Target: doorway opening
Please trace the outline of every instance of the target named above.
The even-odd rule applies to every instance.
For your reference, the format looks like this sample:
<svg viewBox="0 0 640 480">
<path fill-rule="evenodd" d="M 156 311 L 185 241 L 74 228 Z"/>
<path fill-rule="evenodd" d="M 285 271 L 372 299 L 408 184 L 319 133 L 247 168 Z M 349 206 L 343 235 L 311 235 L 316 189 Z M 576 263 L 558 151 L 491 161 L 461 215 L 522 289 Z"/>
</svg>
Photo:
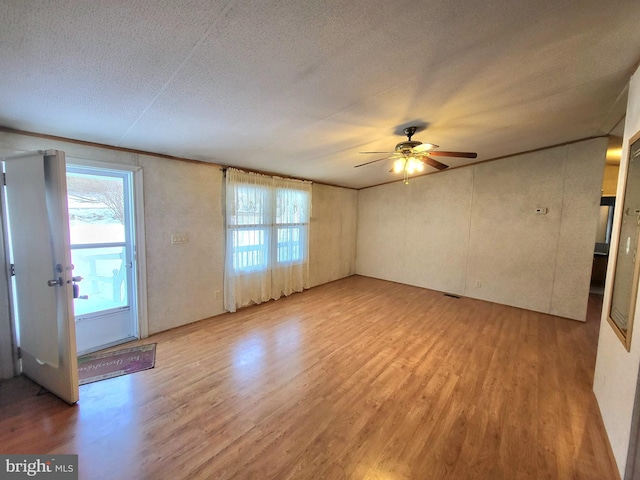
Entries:
<svg viewBox="0 0 640 480">
<path fill-rule="evenodd" d="M 596 235 L 590 287 L 590 293 L 602 296 L 604 295 L 606 276 L 609 258 L 609 250 L 611 241 L 619 172 L 623 139 L 617 136 L 610 136 L 606 155 L 602 186 L 602 192 L 597 230 Z M 624 120 L 615 128 L 624 128 Z"/>
<path fill-rule="evenodd" d="M 129 171 L 67 164 L 67 191 L 72 262 L 74 266 L 74 275 L 82 277 L 75 293 L 74 305 L 77 351 L 81 355 L 140 338 L 138 315 L 137 282 L 135 213 L 133 189 L 133 172 Z"/>
</svg>

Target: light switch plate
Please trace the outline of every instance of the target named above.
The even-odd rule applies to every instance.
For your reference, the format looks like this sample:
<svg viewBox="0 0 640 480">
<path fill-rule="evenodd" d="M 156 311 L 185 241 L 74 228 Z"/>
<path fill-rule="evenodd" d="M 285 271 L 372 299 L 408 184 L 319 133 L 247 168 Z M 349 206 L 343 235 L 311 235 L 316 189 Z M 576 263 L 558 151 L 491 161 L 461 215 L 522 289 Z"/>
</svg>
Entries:
<svg viewBox="0 0 640 480">
<path fill-rule="evenodd" d="M 188 235 L 185 233 L 178 233 L 174 234 L 171 234 L 171 244 L 173 245 L 186 244 L 188 241 Z"/>
</svg>

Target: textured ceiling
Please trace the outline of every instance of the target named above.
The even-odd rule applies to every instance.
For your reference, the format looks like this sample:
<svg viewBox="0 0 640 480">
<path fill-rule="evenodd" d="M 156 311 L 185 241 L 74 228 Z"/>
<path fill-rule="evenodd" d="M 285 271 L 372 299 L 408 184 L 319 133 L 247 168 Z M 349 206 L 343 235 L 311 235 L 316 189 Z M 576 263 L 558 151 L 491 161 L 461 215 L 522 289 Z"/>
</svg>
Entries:
<svg viewBox="0 0 640 480">
<path fill-rule="evenodd" d="M 478 151 L 478 161 L 611 132 L 624 114 L 626 84 L 640 58 L 640 1 L 487 0 L 480 2 L 454 0 L 394 1 L 366 0 L 267 0 L 245 1 L 177 0 L 113 0 L 106 2 L 71 0 L 0 0 L 0 126 L 283 174 L 357 188 L 393 180 L 388 161 L 354 169 L 356 165 L 379 157 L 360 155 L 360 151 L 390 151 L 401 139 L 400 127 L 412 124 L 427 125 L 413 139 L 440 145 L 443 150 Z M 449 165 L 459 166 L 470 160 L 439 158 Z"/>
</svg>

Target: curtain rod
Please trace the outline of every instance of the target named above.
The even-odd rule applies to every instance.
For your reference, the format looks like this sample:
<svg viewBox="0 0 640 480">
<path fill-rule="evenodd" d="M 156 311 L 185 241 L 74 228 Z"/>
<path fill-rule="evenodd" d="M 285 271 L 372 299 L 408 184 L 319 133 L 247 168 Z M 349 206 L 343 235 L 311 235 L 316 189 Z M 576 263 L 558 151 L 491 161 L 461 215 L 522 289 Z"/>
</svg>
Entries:
<svg viewBox="0 0 640 480">
<path fill-rule="evenodd" d="M 247 173 L 251 173 L 271 177 L 275 177 L 285 179 L 298 181 L 311 184 L 315 183 L 319 183 L 325 185 L 334 186 L 336 185 L 325 184 L 321 182 L 315 182 L 311 180 L 296 177 L 270 172 L 255 170 L 241 168 L 241 167 L 226 166 L 219 169 L 221 170 L 224 176 L 229 168 L 236 168 L 234 169 Z M 349 188 L 347 187 L 338 187 L 341 188 Z"/>
</svg>

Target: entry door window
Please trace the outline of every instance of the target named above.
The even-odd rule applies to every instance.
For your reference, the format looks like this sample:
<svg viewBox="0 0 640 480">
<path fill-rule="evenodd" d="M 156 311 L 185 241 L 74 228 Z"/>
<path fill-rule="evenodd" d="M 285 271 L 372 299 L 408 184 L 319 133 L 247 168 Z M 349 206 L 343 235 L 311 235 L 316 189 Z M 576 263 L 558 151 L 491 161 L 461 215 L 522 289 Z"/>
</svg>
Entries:
<svg viewBox="0 0 640 480">
<path fill-rule="evenodd" d="M 89 173 L 81 167 L 69 167 L 67 171 L 67 181 L 72 259 L 75 274 L 83 277 L 80 287 L 79 298 L 74 299 L 74 305 L 76 318 L 108 313 L 112 311 L 129 308 L 130 296 L 130 285 L 131 254 L 128 250 L 127 239 L 127 226 L 129 222 L 129 201 L 130 195 L 127 174 L 114 172 L 102 173 L 98 170 L 93 170 Z"/>
</svg>

